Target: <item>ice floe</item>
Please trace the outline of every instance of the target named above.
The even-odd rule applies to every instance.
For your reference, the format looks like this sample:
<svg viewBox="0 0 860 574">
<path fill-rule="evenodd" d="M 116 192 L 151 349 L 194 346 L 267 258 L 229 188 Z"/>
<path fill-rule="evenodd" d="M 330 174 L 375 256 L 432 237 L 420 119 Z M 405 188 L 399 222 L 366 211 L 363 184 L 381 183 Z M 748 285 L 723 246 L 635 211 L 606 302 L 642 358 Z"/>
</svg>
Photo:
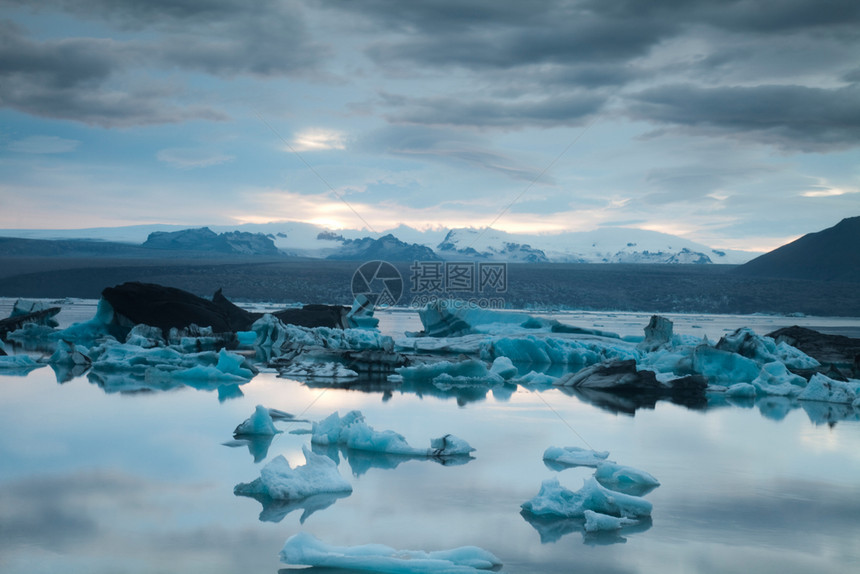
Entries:
<svg viewBox="0 0 860 574">
<path fill-rule="evenodd" d="M 565 447 L 559 447 L 551 446 L 544 451 L 543 458 L 544 462 L 550 462 L 559 468 L 579 466 L 594 467 L 607 459 L 609 455 L 609 451 L 598 451 L 571 446 Z"/>
<path fill-rule="evenodd" d="M 499 570 L 503 564 L 493 553 L 474 546 L 466 546 L 449 550 L 431 551 L 398 550 L 382 544 L 371 544 L 348 547 L 328 545 L 306 532 L 299 532 L 288 539 L 280 553 L 281 562 L 291 565 L 300 565 L 401 574 L 430 574 L 434 573 L 457 574 L 473 573 L 477 570 Z"/>
<path fill-rule="evenodd" d="M 265 407 L 261 405 L 257 405 L 253 414 L 234 429 L 234 436 L 253 435 L 266 435 L 271 436 L 283 432 L 274 426 L 274 422 L 269 410 Z"/>
<path fill-rule="evenodd" d="M 432 440 L 429 448 L 420 448 L 409 445 L 404 436 L 392 430 L 376 431 L 366 423 L 364 416 L 360 411 L 354 410 L 341 417 L 335 412 L 325 419 L 312 424 L 312 443 L 320 445 L 341 445 L 351 449 L 416 457 L 443 457 L 468 456 L 475 450 L 464 440 L 449 434 Z"/>
<path fill-rule="evenodd" d="M 611 461 L 604 461 L 597 464 L 594 477 L 601 485 L 614 491 L 637 496 L 643 496 L 658 487 L 660 483 L 654 476 L 647 472 L 630 466 L 621 465 Z"/>
<path fill-rule="evenodd" d="M 650 516 L 653 504 L 643 498 L 614 491 L 602 486 L 593 476 L 584 480 L 583 487 L 577 491 L 571 491 L 560 484 L 556 477 L 543 481 L 539 492 L 536 496 L 522 504 L 522 508 L 533 515 L 567 517 L 583 517 L 586 510 L 619 517 L 636 518 Z"/>
<path fill-rule="evenodd" d="M 258 496 L 278 500 L 296 500 L 323 493 L 352 492 L 352 485 L 340 475 L 336 464 L 327 456 L 316 454 L 307 445 L 302 448 L 306 464 L 293 468 L 282 454 L 275 457 L 260 470 L 260 477 L 249 483 L 241 483 L 235 486 L 234 493 L 239 495 Z"/>
</svg>

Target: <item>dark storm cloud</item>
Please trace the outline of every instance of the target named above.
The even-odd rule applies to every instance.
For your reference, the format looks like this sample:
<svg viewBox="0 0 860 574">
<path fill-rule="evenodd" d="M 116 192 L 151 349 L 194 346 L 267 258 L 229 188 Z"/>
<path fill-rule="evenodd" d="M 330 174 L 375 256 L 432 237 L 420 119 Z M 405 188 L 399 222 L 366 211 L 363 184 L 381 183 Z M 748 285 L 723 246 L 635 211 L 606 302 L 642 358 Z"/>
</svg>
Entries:
<svg viewBox="0 0 860 574">
<path fill-rule="evenodd" d="M 4 22 L 0 24 L 0 106 L 9 107 L 37 116 L 79 121 L 88 124 L 106 127 L 178 122 L 194 118 L 221 119 L 225 117 L 214 110 L 201 107 L 182 108 L 169 103 L 165 100 L 174 95 L 172 90 L 149 86 L 132 91 L 108 87 L 110 79 L 136 59 L 134 52 L 122 44 L 108 39 L 76 38 L 39 42 L 32 40 L 15 24 Z"/>
<path fill-rule="evenodd" d="M 215 75 L 232 76 L 245 74 L 263 76 L 279 76 L 314 71 L 329 53 L 324 45 L 313 41 L 306 28 L 300 3 L 268 0 L 253 3 L 231 0 L 185 0 L 177 2 L 162 0 L 142 2 L 134 0 L 48 0 L 39 7 L 51 6 L 87 20 L 105 21 L 126 31 L 155 31 L 159 36 L 157 41 L 129 44 L 128 49 L 134 49 L 142 61 L 150 65 L 192 69 Z"/>
<path fill-rule="evenodd" d="M 823 151 L 860 146 L 860 86 L 853 85 L 834 89 L 814 88 L 792 85 L 766 85 L 750 87 L 726 87 L 704 88 L 691 85 L 671 85 L 649 89 L 630 96 L 629 112 L 634 118 L 689 128 L 700 128 L 773 145 L 789 150 L 810 151 Z"/>
</svg>

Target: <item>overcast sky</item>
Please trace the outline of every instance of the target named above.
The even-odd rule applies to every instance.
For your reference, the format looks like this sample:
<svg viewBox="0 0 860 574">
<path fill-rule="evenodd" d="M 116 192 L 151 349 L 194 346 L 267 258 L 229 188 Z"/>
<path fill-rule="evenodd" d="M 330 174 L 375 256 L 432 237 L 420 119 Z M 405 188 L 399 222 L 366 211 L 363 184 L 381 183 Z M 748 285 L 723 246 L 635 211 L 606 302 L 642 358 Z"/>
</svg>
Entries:
<svg viewBox="0 0 860 574">
<path fill-rule="evenodd" d="M 514 232 L 584 231 L 604 226 L 627 226 L 673 233 L 714 247 L 767 250 L 860 213 L 860 3 L 856 0 L 531 0 L 329 1 L 227 0 L 0 0 L 0 228 L 72 228 L 160 223 L 197 225 L 298 220 L 379 232 L 403 223 L 413 226 L 492 226 Z"/>
</svg>

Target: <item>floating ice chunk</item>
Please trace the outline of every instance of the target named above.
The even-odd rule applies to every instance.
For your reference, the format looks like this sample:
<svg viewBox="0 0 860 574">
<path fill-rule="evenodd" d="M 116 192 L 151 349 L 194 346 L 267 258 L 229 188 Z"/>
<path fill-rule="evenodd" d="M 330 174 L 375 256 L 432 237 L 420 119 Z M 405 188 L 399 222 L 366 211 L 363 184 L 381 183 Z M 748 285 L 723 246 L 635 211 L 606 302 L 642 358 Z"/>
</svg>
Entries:
<svg viewBox="0 0 860 574">
<path fill-rule="evenodd" d="M 144 348 L 127 344 L 121 344 L 112 340 L 90 349 L 90 353 L 93 360 L 92 370 L 97 373 L 123 372 L 146 376 L 147 379 L 160 380 L 171 378 L 194 381 L 216 381 L 238 383 L 247 382 L 256 374 L 256 370 L 240 355 L 223 349 L 219 352 L 209 351 L 197 353 L 182 353 L 175 349 L 168 347 Z"/>
<path fill-rule="evenodd" d="M 505 380 L 510 379 L 519 373 L 509 357 L 500 356 L 494 360 L 490 369 L 490 373 L 497 375 Z"/>
<path fill-rule="evenodd" d="M 296 500 L 323 493 L 352 492 L 352 487 L 348 481 L 340 476 L 336 464 L 327 456 L 315 454 L 306 446 L 302 446 L 306 464 L 292 468 L 282 454 L 278 455 L 261 469 L 260 477 L 249 483 L 239 483 L 234 489 L 235 494 L 264 497 L 280 500 Z"/>
<path fill-rule="evenodd" d="M 87 348 L 69 341 L 63 340 L 59 340 L 55 351 L 47 360 L 48 364 L 67 366 L 87 366 L 91 365 L 92 361 L 88 354 Z"/>
<path fill-rule="evenodd" d="M 618 492 L 639 496 L 643 495 L 660 486 L 660 482 L 655 477 L 649 473 L 630 466 L 621 465 L 610 461 L 599 462 L 593 477 L 605 487 Z"/>
<path fill-rule="evenodd" d="M 511 380 L 510 382 L 521 385 L 532 386 L 547 386 L 555 384 L 558 380 L 558 378 L 550 375 L 532 370 L 532 371 L 521 377 L 517 377 Z"/>
<path fill-rule="evenodd" d="M 540 337 L 533 335 L 516 337 L 502 337 L 488 338 L 481 346 L 480 357 L 489 361 L 501 356 L 507 357 L 517 363 L 552 364 L 571 364 L 585 366 L 611 359 L 639 359 L 639 353 L 632 344 L 618 339 L 590 337 L 592 338 Z"/>
<path fill-rule="evenodd" d="M 257 334 L 253 331 L 239 331 L 235 333 L 239 345 L 243 347 L 248 347 L 253 346 L 257 339 Z"/>
<path fill-rule="evenodd" d="M 279 376 L 290 378 L 307 379 L 326 379 L 341 380 L 358 378 L 358 373 L 342 364 L 332 361 L 328 362 L 324 362 L 306 360 L 294 361 L 288 365 L 283 367 L 278 367 Z"/>
<path fill-rule="evenodd" d="M 125 340 L 126 344 L 134 345 L 146 348 L 151 348 L 167 345 L 160 328 L 142 324 L 136 324 L 130 331 Z"/>
<path fill-rule="evenodd" d="M 425 449 L 410 446 L 402 435 L 391 430 L 377 431 L 368 425 L 360 411 L 355 410 L 348 412 L 342 419 L 337 411 L 322 421 L 313 423 L 311 442 L 321 445 L 341 445 L 351 449 L 367 451 L 411 456 L 430 457 L 461 456 L 468 455 L 475 450 L 465 441 L 453 435 L 447 435 L 431 440 L 431 448 Z"/>
<path fill-rule="evenodd" d="M 424 381 L 457 382 L 461 383 L 468 382 L 484 382 L 497 383 L 503 381 L 502 377 L 497 374 L 490 372 L 484 362 L 476 359 L 468 359 L 460 361 L 441 361 L 394 369 L 396 373 L 402 376 L 404 381 L 410 382 L 417 381 Z"/>
<path fill-rule="evenodd" d="M 857 385 L 834 380 L 820 373 L 816 373 L 810 380 L 805 389 L 798 394 L 797 398 L 800 400 L 852 404 L 857 398 Z"/>
<path fill-rule="evenodd" d="M 653 504 L 643 498 L 610 490 L 600 485 L 594 477 L 590 477 L 585 480 L 582 488 L 575 492 L 561 486 L 557 478 L 544 480 L 538 495 L 521 505 L 523 509 L 532 514 L 568 517 L 583 517 L 586 509 L 605 514 L 632 518 L 650 516 Z"/>
<path fill-rule="evenodd" d="M 283 432 L 275 428 L 273 419 L 268 409 L 261 405 L 257 405 L 254 414 L 237 426 L 234 432 L 234 436 L 247 435 L 272 435 Z"/>
<path fill-rule="evenodd" d="M 584 528 L 586 532 L 611 531 L 620 529 L 626 526 L 638 524 L 637 520 L 628 518 L 612 516 L 588 510 L 584 510 L 585 521 Z"/>
<path fill-rule="evenodd" d="M 430 574 L 434 573 L 457 574 L 473 573 L 477 570 L 498 570 L 502 565 L 499 559 L 490 552 L 474 546 L 466 546 L 450 550 L 424 552 L 426 551 L 399 550 L 380 544 L 372 544 L 349 547 L 342 547 L 325 544 L 308 533 L 299 532 L 288 539 L 280 553 L 280 560 L 287 564 L 349 569 L 400 574 Z"/>
<path fill-rule="evenodd" d="M 814 358 L 804 353 L 798 349 L 784 342 L 780 342 L 776 346 L 775 354 L 778 359 L 788 367 L 796 369 L 813 369 L 820 366 L 820 362 Z"/>
<path fill-rule="evenodd" d="M 377 330 L 362 328 L 341 329 L 325 327 L 316 327 L 312 328 L 285 324 L 271 314 L 266 314 L 252 324 L 251 329 L 257 334 L 255 345 L 275 349 L 279 349 L 287 345 L 297 345 L 309 347 L 321 347 L 331 350 L 363 350 L 378 349 L 392 352 L 394 348 L 394 340 L 389 336 L 383 335 Z"/>
<path fill-rule="evenodd" d="M 543 458 L 544 461 L 549 461 L 566 466 L 578 466 L 595 467 L 606 460 L 609 455 L 609 451 L 598 451 L 571 446 L 565 447 L 559 447 L 551 446 L 544 451 Z"/>
<path fill-rule="evenodd" d="M 737 383 L 726 388 L 726 395 L 735 398 L 755 398 L 757 394 L 756 386 L 750 383 Z"/>
<path fill-rule="evenodd" d="M 84 322 L 75 323 L 63 330 L 56 332 L 55 336 L 60 339 L 76 341 L 94 341 L 99 339 L 108 335 L 119 336 L 119 331 L 116 327 L 116 316 L 114 308 L 103 298 L 98 301 L 96 313 L 93 318 Z"/>
<path fill-rule="evenodd" d="M 758 394 L 765 395 L 790 396 L 797 396 L 807 384 L 806 379 L 789 371 L 783 363 L 775 361 L 763 365 L 757 378 L 752 381 L 752 385 L 756 388 Z"/>
<path fill-rule="evenodd" d="M 696 372 L 706 376 L 709 382 L 750 382 L 758 376 L 760 368 L 753 360 L 731 351 L 722 350 L 703 344 L 694 349 L 692 359 L 692 367 Z"/>
<path fill-rule="evenodd" d="M 638 350 L 646 352 L 652 352 L 662 348 L 667 348 L 671 347 L 673 336 L 673 321 L 657 315 L 652 315 L 648 324 L 645 328 L 645 338 L 642 342 L 638 344 Z"/>
<path fill-rule="evenodd" d="M 809 369 L 821 366 L 818 361 L 784 342 L 777 344 L 773 338 L 755 334 L 750 328 L 744 327 L 722 337 L 716 346 L 717 349 L 729 351 L 751 359 L 760 364 L 776 361 L 780 361 L 790 368 L 803 369 Z"/>
</svg>

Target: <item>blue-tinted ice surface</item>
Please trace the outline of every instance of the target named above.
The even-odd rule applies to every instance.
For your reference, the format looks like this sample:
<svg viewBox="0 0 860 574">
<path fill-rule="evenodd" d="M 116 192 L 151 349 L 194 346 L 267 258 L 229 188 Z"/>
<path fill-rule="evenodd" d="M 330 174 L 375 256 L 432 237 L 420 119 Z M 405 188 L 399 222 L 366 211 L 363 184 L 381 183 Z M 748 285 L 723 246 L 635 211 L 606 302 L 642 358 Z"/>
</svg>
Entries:
<svg viewBox="0 0 860 574">
<path fill-rule="evenodd" d="M 475 450 L 466 441 L 450 434 L 432 440 L 429 448 L 412 447 L 401 434 L 391 430 L 377 431 L 367 424 L 361 411 L 354 410 L 341 417 L 337 411 L 322 421 L 313 423 L 311 441 L 318 445 L 338 445 L 356 450 L 416 457 L 437 457 L 468 456 Z"/>
<path fill-rule="evenodd" d="M 338 473 L 337 465 L 328 457 L 313 452 L 305 445 L 302 450 L 305 458 L 305 464 L 293 468 L 283 455 L 278 455 L 261 469 L 260 477 L 249 483 L 239 483 L 234 489 L 235 494 L 264 497 L 277 500 L 297 500 L 320 494 L 346 492 L 352 492 L 352 485 Z"/>
<path fill-rule="evenodd" d="M 449 550 L 431 551 L 398 550 L 382 544 L 370 544 L 347 547 L 330 545 L 322 542 L 308 533 L 301 532 L 288 539 L 280 553 L 281 562 L 291 565 L 302 565 L 399 574 L 431 574 L 435 573 L 454 574 L 468 574 L 483 570 L 498 570 L 502 565 L 501 561 L 492 553 L 474 546 L 466 546 Z"/>
</svg>

